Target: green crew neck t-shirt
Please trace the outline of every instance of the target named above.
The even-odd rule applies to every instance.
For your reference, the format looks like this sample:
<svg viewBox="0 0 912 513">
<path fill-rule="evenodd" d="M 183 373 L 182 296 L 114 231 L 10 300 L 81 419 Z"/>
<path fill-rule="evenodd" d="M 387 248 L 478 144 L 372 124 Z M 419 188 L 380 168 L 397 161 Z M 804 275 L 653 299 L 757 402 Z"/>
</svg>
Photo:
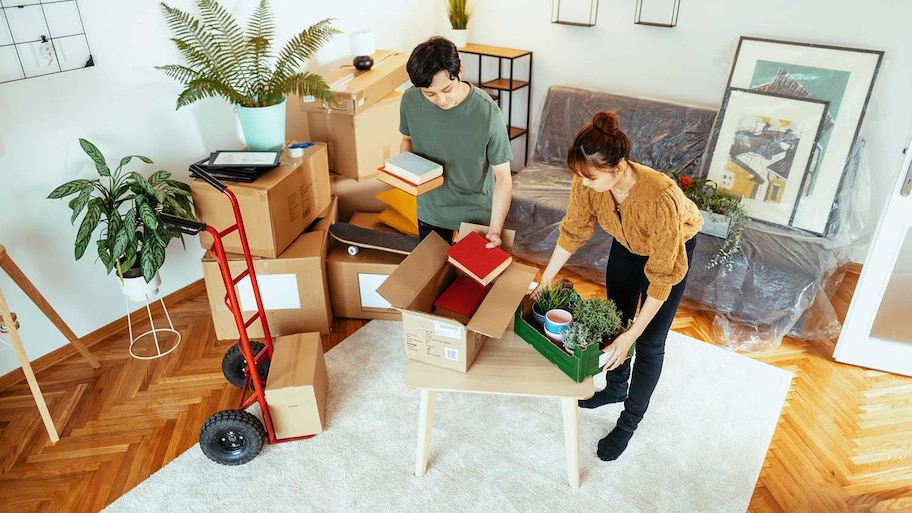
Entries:
<svg viewBox="0 0 912 513">
<path fill-rule="evenodd" d="M 401 101 L 400 114 L 400 132 L 412 139 L 413 152 L 442 165 L 444 169 L 444 185 L 417 197 L 418 219 L 431 225 L 457 230 L 461 221 L 488 225 L 490 221 L 494 182 L 491 166 L 509 162 L 513 156 L 504 118 L 499 108 L 487 93 L 471 85 L 471 91 L 463 102 L 449 110 L 441 109 L 423 96 L 419 88 L 412 87 L 405 91 Z"/>
</svg>

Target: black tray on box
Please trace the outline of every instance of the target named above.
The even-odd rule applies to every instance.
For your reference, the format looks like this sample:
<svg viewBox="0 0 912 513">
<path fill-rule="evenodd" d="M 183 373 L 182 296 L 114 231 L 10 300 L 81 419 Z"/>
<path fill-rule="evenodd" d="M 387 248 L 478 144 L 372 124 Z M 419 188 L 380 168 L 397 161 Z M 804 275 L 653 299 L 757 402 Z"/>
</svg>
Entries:
<svg viewBox="0 0 912 513">
<path fill-rule="evenodd" d="M 197 176 L 194 172 L 194 167 L 200 167 L 204 171 L 219 180 L 250 183 L 254 181 L 276 167 L 226 167 L 210 168 L 208 164 L 212 155 L 191 164 L 189 170 L 192 176 Z"/>
</svg>

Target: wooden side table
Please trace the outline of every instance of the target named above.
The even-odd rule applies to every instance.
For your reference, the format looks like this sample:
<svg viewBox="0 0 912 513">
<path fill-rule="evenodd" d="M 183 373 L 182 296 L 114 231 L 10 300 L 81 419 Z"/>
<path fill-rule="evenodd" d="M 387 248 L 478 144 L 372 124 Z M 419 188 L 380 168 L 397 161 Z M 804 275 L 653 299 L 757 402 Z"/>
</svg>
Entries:
<svg viewBox="0 0 912 513">
<path fill-rule="evenodd" d="M 406 385 L 420 390 L 419 428 L 415 472 L 415 476 L 423 476 L 426 472 L 436 395 L 438 391 L 560 398 L 562 407 L 566 456 L 569 486 L 579 488 L 580 484 L 579 463 L 578 400 L 590 398 L 595 392 L 592 377 L 588 378 L 581 383 L 576 383 L 540 354 L 535 349 L 509 330 L 500 340 L 488 340 L 467 373 L 449 370 L 412 360 L 408 361 L 405 376 Z"/>
</svg>

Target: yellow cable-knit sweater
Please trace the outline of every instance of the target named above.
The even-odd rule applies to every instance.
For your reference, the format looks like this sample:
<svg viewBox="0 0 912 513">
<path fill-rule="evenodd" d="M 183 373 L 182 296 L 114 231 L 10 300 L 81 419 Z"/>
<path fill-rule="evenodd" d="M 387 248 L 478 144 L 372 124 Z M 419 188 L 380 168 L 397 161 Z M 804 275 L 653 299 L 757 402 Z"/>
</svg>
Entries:
<svg viewBox="0 0 912 513">
<path fill-rule="evenodd" d="M 610 192 L 599 193 L 584 186 L 577 175 L 572 180 L 569 206 L 560 226 L 560 233 L 557 244 L 566 251 L 573 253 L 591 238 L 598 224 L 632 253 L 646 257 L 645 274 L 650 283 L 646 294 L 661 301 L 667 300 L 672 287 L 681 282 L 688 270 L 685 243 L 702 228 L 703 220 L 696 206 L 668 176 L 646 166 L 630 162 L 633 167 L 637 181 L 622 204 L 618 205 Z"/>
</svg>

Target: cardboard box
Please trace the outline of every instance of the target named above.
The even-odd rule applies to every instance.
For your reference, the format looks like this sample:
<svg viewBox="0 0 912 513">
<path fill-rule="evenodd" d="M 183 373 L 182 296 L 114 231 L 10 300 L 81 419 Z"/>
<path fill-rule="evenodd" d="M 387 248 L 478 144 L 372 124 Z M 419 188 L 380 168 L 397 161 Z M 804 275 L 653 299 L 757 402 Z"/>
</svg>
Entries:
<svg viewBox="0 0 912 513">
<path fill-rule="evenodd" d="M 360 71 L 348 65 L 323 76 L 338 104 L 333 106 L 311 96 L 302 96 L 292 95 L 287 107 L 304 112 L 324 112 L 328 110 L 341 115 L 354 116 L 363 112 L 393 91 L 410 80 L 406 69 L 406 65 L 409 55 L 405 53 L 388 50 L 377 50 L 373 56 L 375 62 L 370 70 Z"/>
<path fill-rule="evenodd" d="M 277 259 L 255 258 L 253 264 L 269 328 L 273 336 L 313 331 L 328 335 L 331 331 L 333 316 L 327 283 L 325 259 L 329 242 L 328 227 L 337 220 L 337 202 L 334 198 L 325 217 L 318 220 L 302 234 Z M 221 340 L 237 339 L 239 335 L 234 315 L 225 302 L 226 291 L 218 263 L 208 252 L 202 259 L 203 273 L 217 338 Z M 236 287 L 245 323 L 256 312 L 257 308 L 249 278 L 244 278 Z M 242 255 L 238 254 L 228 254 L 229 268 L 234 278 L 247 267 Z M 264 337 L 261 323 L 257 321 L 247 328 L 248 337 Z"/>
<path fill-rule="evenodd" d="M 237 198 L 252 255 L 275 258 L 283 252 L 330 204 L 331 195 L 329 186 L 328 151 L 326 144 L 320 143 L 305 149 L 303 157 L 295 159 L 290 157 L 283 151 L 279 166 L 251 183 L 225 182 Z M 198 219 L 221 231 L 236 223 L 232 206 L 226 195 L 200 179 L 192 179 L 191 184 L 192 197 Z M 239 254 L 243 252 L 239 237 L 236 232 L 222 239 L 226 252 Z M 214 240 L 207 232 L 200 232 L 199 240 L 204 248 L 210 248 Z"/>
<path fill-rule="evenodd" d="M 330 295 L 334 316 L 345 318 L 398 320 L 402 318 L 401 313 L 390 305 L 387 301 L 375 291 L 399 265 L 405 259 L 405 255 L 369 249 L 361 249 L 355 256 L 348 254 L 348 246 L 334 241 L 327 256 L 326 263 Z M 351 219 L 351 223 L 357 226 L 384 231 L 394 231 L 376 221 L 376 214 L 368 213 L 355 213 Z"/>
<path fill-rule="evenodd" d="M 488 338 L 499 339 L 512 322 L 515 309 L 526 293 L 537 272 L 536 268 L 514 262 L 496 279 L 481 305 L 467 324 L 432 314 L 434 301 L 453 280 L 459 272 L 447 262 L 446 250 L 451 246 L 435 234 L 431 234 L 408 256 L 379 288 L 377 292 L 401 312 L 405 339 L 405 351 L 408 358 L 463 372 L 467 371 Z M 463 224 L 460 230 L 460 238 L 468 230 L 486 232 L 486 227 Z M 504 240 L 505 251 L 511 249 Z"/>
<path fill-rule="evenodd" d="M 330 172 L 330 185 L 331 193 L 338 198 L 339 206 L 339 220 L 348 221 L 358 212 L 371 213 L 381 213 L 388 205 L 375 197 L 379 193 L 388 190 L 389 186 L 378 180 L 372 179 L 359 181 L 336 173 Z"/>
<path fill-rule="evenodd" d="M 274 350 L 265 390 L 265 396 L 277 439 L 283 439 L 310 435 L 322 432 L 325 426 L 326 400 L 328 385 L 328 379 L 322 343 L 319 334 L 311 332 L 278 337 L 274 342 Z"/>
<path fill-rule="evenodd" d="M 326 111 L 307 113 L 309 132 L 312 140 L 327 143 L 329 148 L 329 167 L 331 171 L 359 181 L 376 176 L 378 167 L 382 167 L 386 158 L 398 154 L 402 138 L 399 128 L 399 110 L 402 94 L 395 90 L 370 108 L 354 116 Z"/>
</svg>

